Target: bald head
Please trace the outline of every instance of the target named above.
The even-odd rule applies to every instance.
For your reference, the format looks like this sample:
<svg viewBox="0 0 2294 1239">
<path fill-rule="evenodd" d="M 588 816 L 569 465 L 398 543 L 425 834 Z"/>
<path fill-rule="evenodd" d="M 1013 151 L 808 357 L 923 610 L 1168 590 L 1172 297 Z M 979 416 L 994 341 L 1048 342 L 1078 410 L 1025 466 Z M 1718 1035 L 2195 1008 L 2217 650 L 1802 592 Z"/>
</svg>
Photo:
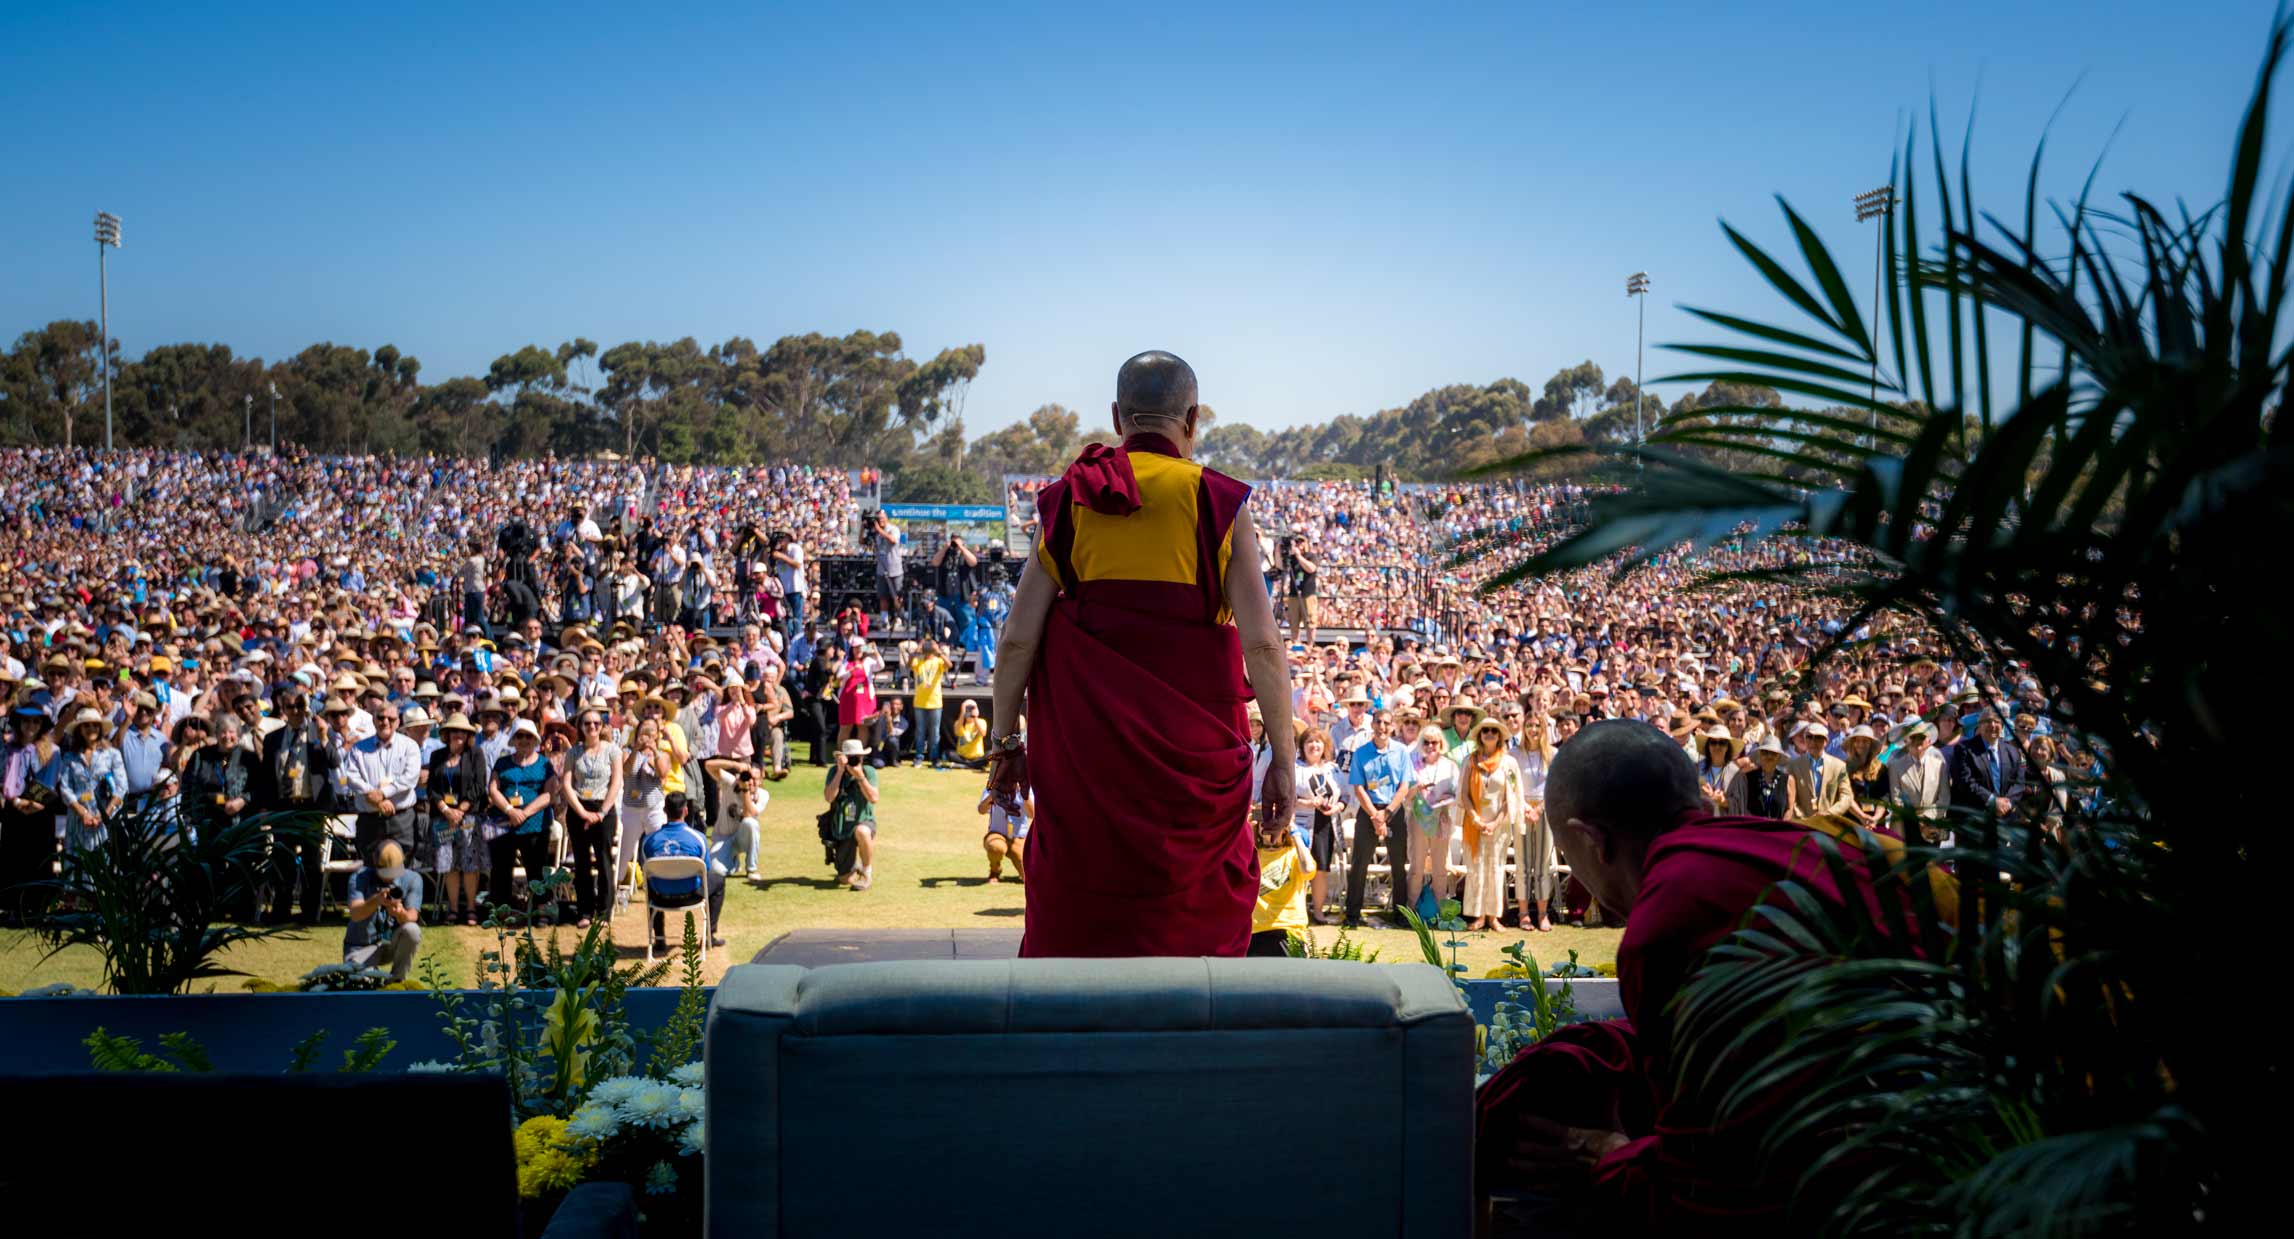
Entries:
<svg viewBox="0 0 2294 1239">
<path fill-rule="evenodd" d="M 1559 823 L 1575 818 L 1646 841 L 1706 807 L 1699 786 L 1694 759 L 1666 733 L 1649 724 L 1633 720 L 1600 720 L 1582 729 L 1554 754 L 1545 796 L 1550 821 Z"/>
<path fill-rule="evenodd" d="M 1118 419 L 1126 425 L 1143 422 L 1176 423 L 1184 420 L 1189 410 L 1198 404 L 1197 378 L 1188 363 L 1171 353 L 1157 350 L 1139 353 L 1125 362 L 1118 373 L 1115 409 Z"/>
</svg>

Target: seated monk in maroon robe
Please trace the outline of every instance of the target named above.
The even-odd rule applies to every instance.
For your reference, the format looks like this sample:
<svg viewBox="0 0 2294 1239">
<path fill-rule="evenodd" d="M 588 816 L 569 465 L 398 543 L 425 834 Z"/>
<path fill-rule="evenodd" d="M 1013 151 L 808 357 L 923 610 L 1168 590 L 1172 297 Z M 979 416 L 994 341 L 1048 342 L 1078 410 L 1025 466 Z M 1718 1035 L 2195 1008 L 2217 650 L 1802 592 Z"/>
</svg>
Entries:
<svg viewBox="0 0 2294 1239">
<path fill-rule="evenodd" d="M 1895 853 L 1876 848 L 1845 867 L 1858 889 L 1843 893 L 1812 832 L 1853 840 L 1847 826 L 1710 815 L 1690 757 L 1667 735 L 1646 723 L 1610 719 L 1590 725 L 1558 749 L 1551 765 L 1544 804 L 1560 853 L 1611 916 L 1629 918 L 1616 955 L 1619 992 L 1626 1019 L 1565 1026 L 1524 1051 L 1483 1086 L 1478 1096 L 1477 1178 L 1485 1194 L 1528 1193 L 1568 1210 L 1570 1223 L 1627 1233 L 1738 1234 L 1776 1226 L 1792 1198 L 1797 1172 L 1773 1172 L 1760 1162 L 1758 1120 L 1714 1120 L 1712 1102 L 1668 1069 L 1668 1005 L 1712 946 L 1737 929 L 1783 878 L 1794 878 L 1821 900 L 1861 899 L 1880 918 L 1873 868 Z M 1948 925 L 1957 894 L 1939 888 L 1936 907 Z"/>
<path fill-rule="evenodd" d="M 1039 543 L 1026 565 L 997 652 L 990 785 L 1032 787 L 1037 814 L 1029 835 L 1023 956 L 1243 956 L 1248 945 L 1259 877 L 1250 820 L 1252 759 L 1245 726 L 1245 701 L 1256 698 L 1273 750 L 1262 797 L 1267 815 L 1290 820 L 1294 763 L 1289 679 L 1242 484 L 1192 462 L 1198 421 L 1195 375 L 1184 361 L 1152 351 L 1129 359 L 1119 372 L 1113 412 L 1121 447 L 1093 444 L 1038 497 Z"/>
</svg>

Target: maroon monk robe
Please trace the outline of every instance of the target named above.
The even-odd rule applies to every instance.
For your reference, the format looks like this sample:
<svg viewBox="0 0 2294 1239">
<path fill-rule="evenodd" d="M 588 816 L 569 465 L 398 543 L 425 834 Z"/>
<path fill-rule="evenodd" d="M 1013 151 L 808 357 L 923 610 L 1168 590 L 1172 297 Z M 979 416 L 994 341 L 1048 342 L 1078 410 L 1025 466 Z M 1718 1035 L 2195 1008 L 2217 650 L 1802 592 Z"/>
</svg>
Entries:
<svg viewBox="0 0 2294 1239">
<path fill-rule="evenodd" d="M 1249 489 L 1209 470 L 1158 464 L 1144 501 L 1171 504 L 1179 486 L 1194 489 L 1196 582 L 1076 579 L 1071 501 L 1106 516 L 1132 518 L 1144 498 L 1130 463 L 1134 452 L 1176 456 L 1159 436 L 1134 436 L 1120 450 L 1094 445 L 1039 497 L 1039 529 L 1064 585 L 1049 612 L 1029 681 L 1027 763 L 1038 812 L 1028 840 L 1024 956 L 1082 957 L 1244 955 L 1258 883 L 1256 855 L 1248 830 L 1251 760 L 1245 729 L 1246 686 L 1237 630 L 1217 617 L 1225 609 L 1217 553 Z"/>
<path fill-rule="evenodd" d="M 1513 1142 L 1513 1119 L 1526 1114 L 1570 1126 L 1622 1131 L 1630 1141 L 1601 1159 L 1593 1177 L 1603 1213 L 1638 1228 L 1733 1227 L 1781 1217 L 1792 1185 L 1757 1177 L 1755 1130 L 1701 1127 L 1670 1094 L 1669 1076 L 1654 1059 L 1663 1049 L 1664 1011 L 1708 949 L 1744 924 L 1747 913 L 1790 875 L 1822 899 L 1837 903 L 1843 898 L 1813 831 L 1797 824 L 1764 818 L 1699 816 L 1658 837 L 1649 848 L 1641 886 L 1618 949 L 1619 994 L 1627 1018 L 1566 1027 L 1524 1051 L 1480 1089 L 1477 1149 L 1485 1181 L 1496 1174 Z M 1860 897 L 1876 914 L 1881 910 L 1867 867 L 1851 862 Z"/>
</svg>

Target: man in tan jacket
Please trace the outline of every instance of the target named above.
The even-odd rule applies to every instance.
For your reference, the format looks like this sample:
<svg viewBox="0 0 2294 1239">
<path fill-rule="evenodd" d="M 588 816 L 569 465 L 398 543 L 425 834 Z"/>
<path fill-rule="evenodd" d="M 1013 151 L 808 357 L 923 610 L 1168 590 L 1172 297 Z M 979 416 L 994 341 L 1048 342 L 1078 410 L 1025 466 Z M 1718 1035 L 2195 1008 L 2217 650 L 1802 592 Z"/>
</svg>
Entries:
<svg viewBox="0 0 2294 1239">
<path fill-rule="evenodd" d="M 1949 782 L 1947 765 L 1942 752 L 1933 744 L 1934 728 L 1924 721 L 1918 721 L 1905 731 L 1903 745 L 1888 765 L 1891 797 L 1895 804 L 1916 814 L 1920 821 L 1918 829 L 1926 842 L 1947 842 L 1949 837 L 1944 820 L 1949 803 Z"/>
<path fill-rule="evenodd" d="M 1854 803 L 1845 762 L 1824 751 L 1830 734 L 1824 724 L 1811 721 L 1792 738 L 1800 752 L 1789 760 L 1787 767 L 1793 778 L 1794 820 L 1804 820 L 1820 814 L 1846 814 Z"/>
</svg>

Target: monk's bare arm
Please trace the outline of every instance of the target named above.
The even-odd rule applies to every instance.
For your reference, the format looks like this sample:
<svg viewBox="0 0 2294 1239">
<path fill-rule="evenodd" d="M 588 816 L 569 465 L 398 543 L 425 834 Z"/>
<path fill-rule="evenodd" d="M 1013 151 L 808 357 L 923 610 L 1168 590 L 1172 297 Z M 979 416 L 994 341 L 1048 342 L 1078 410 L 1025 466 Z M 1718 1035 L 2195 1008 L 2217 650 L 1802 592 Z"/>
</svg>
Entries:
<svg viewBox="0 0 2294 1239">
<path fill-rule="evenodd" d="M 993 739 L 997 740 L 1016 731 L 1016 722 L 1023 709 L 1025 690 L 1050 608 L 1056 596 L 1057 585 L 1031 554 L 1026 561 L 997 649 L 997 663 L 993 691 Z"/>
<path fill-rule="evenodd" d="M 1259 542 L 1248 506 L 1239 511 L 1232 526 L 1230 561 L 1224 587 L 1239 632 L 1246 672 L 1260 710 L 1272 757 L 1259 791 L 1266 821 L 1289 822 L 1295 805 L 1295 746 L 1288 665 L 1264 579 L 1259 570 Z"/>
</svg>

